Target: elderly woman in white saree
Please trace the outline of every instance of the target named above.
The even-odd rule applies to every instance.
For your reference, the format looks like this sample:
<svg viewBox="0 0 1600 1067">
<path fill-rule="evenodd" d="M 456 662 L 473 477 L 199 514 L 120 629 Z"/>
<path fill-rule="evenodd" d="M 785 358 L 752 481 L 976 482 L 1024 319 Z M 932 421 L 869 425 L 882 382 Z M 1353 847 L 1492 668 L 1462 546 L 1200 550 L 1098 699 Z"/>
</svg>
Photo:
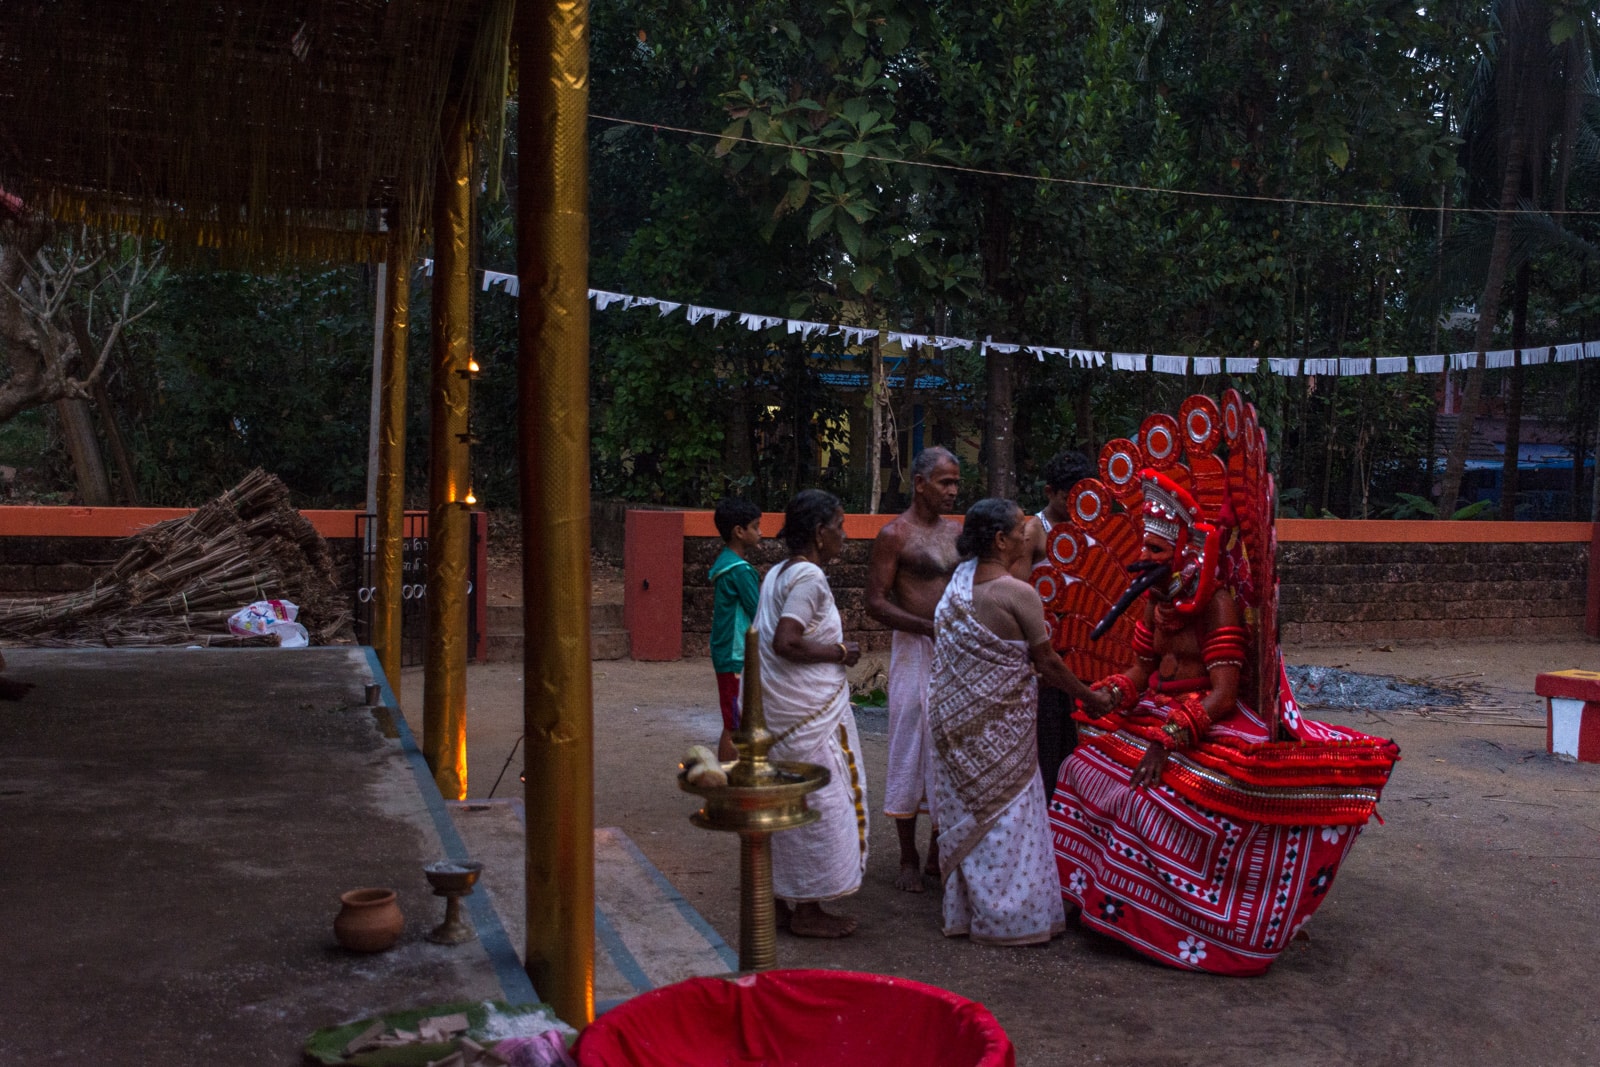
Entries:
<svg viewBox="0 0 1600 1067">
<path fill-rule="evenodd" d="M 1009 945 L 1042 944 L 1065 928 L 1065 915 L 1037 759 L 1037 672 L 1097 714 L 1109 710 L 1109 697 L 1089 690 L 1052 651 L 1041 602 L 1033 587 L 1008 573 L 1012 565 L 1031 550 L 1020 509 L 1011 501 L 990 498 L 969 510 L 958 546 L 966 559 L 956 570 L 935 613 L 935 644 L 928 716 L 936 751 L 935 782 L 941 827 L 938 843 L 944 890 L 944 935 L 968 935 L 975 941 Z"/>
<path fill-rule="evenodd" d="M 808 795 L 807 805 L 821 814 L 819 821 L 772 836 L 773 883 L 780 923 L 797 936 L 841 938 L 855 931 L 856 919 L 823 911 L 821 904 L 858 891 L 867 861 L 866 783 L 846 672 L 861 657 L 857 643 L 843 640 L 842 623 L 822 565 L 836 558 L 845 543 L 842 505 L 831 493 L 806 489 L 790 501 L 781 537 L 792 555 L 771 569 L 762 584 L 755 621 L 758 630 L 764 705 L 768 728 L 784 738 L 770 750 L 772 758 L 816 763 L 830 770 L 830 784 Z"/>
</svg>

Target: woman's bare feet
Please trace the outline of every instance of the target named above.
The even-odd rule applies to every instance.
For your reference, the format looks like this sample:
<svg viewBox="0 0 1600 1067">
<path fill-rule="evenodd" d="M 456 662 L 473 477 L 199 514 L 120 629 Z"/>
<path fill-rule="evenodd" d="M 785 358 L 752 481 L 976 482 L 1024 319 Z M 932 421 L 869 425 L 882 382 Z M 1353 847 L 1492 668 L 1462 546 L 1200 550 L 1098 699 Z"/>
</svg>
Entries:
<svg viewBox="0 0 1600 1067">
<path fill-rule="evenodd" d="M 833 939 L 842 938 L 850 935 L 857 929 L 858 923 L 854 918 L 825 912 L 817 902 L 795 904 L 789 924 L 789 930 L 794 936 Z"/>
</svg>

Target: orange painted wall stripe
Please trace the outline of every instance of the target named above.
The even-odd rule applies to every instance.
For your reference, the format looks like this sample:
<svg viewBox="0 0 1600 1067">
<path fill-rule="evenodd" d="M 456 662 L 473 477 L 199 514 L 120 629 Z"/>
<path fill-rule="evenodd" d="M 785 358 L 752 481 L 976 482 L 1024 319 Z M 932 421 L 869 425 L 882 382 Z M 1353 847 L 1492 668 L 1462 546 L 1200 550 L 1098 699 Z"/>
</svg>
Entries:
<svg viewBox="0 0 1600 1067">
<path fill-rule="evenodd" d="M 1586 522 L 1542 522 L 1354 520 L 1279 519 L 1278 528 L 1279 542 L 1360 543 L 1572 543 L 1589 542 L 1595 526 Z M 846 514 L 845 531 L 850 539 L 873 538 L 895 515 Z M 718 537 L 711 511 L 684 511 L 684 536 L 688 537 Z M 785 522 L 783 513 L 763 513 L 762 533 L 773 538 Z"/>
<path fill-rule="evenodd" d="M 127 537 L 159 522 L 191 515 L 194 509 L 162 508 L 35 506 L 0 506 L 0 536 L 93 537 Z M 354 538 L 356 534 L 356 516 L 361 513 L 351 510 L 304 510 L 300 513 L 326 538 Z"/>
</svg>

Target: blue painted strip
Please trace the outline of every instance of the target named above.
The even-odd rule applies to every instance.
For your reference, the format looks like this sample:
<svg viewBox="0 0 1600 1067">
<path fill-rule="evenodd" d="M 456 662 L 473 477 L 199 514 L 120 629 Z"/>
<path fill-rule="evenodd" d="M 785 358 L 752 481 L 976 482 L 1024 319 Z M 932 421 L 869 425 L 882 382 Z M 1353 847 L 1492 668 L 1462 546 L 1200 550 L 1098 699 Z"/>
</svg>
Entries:
<svg viewBox="0 0 1600 1067">
<path fill-rule="evenodd" d="M 465 845 L 455 828 L 424 757 L 409 728 L 373 649 L 362 645 L 374 681 L 380 686 L 385 705 L 392 709 L 401 747 L 411 766 L 420 791 L 448 859 L 459 862 L 471 859 Z M 506 1001 L 511 1004 L 536 1003 L 540 1000 L 486 894 L 474 893 L 464 899 L 481 943 L 494 969 Z"/>
<path fill-rule="evenodd" d="M 653 984 L 598 905 L 595 910 L 595 931 L 596 939 L 625 979 L 638 992 L 647 992 L 654 988 Z"/>
<path fill-rule="evenodd" d="M 677 890 L 658 868 L 654 866 L 631 839 L 623 832 L 621 838 L 624 846 L 643 869 L 647 872 L 692 928 L 699 932 L 719 955 L 730 971 L 738 971 L 738 956 L 711 926 Z"/>
</svg>

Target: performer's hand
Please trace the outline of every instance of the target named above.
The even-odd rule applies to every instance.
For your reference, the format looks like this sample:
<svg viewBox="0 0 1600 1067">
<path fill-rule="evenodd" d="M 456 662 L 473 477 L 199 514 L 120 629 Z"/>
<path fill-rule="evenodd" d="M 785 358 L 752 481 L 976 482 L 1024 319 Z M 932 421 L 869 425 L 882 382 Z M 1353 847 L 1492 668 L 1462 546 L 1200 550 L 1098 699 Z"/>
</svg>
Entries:
<svg viewBox="0 0 1600 1067">
<path fill-rule="evenodd" d="M 1135 790 L 1158 784 L 1168 755 L 1167 749 L 1152 743 L 1146 753 L 1132 773 L 1130 784 Z"/>
</svg>

